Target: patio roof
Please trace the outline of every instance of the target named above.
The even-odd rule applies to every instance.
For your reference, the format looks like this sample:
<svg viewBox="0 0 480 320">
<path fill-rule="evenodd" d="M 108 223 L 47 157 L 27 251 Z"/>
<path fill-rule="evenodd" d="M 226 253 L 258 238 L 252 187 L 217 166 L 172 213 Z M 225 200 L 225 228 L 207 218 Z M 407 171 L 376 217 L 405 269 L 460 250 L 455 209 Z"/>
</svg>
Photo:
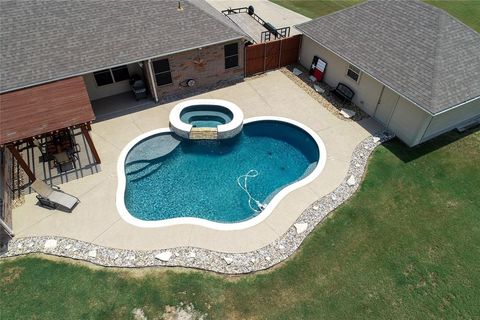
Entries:
<svg viewBox="0 0 480 320">
<path fill-rule="evenodd" d="M 0 146 L 13 142 L 37 136 L 58 130 L 90 122 L 96 118 L 91 106 L 86 88 L 82 77 L 71 78 L 25 89 L 11 92 L 0 95 Z"/>
</svg>

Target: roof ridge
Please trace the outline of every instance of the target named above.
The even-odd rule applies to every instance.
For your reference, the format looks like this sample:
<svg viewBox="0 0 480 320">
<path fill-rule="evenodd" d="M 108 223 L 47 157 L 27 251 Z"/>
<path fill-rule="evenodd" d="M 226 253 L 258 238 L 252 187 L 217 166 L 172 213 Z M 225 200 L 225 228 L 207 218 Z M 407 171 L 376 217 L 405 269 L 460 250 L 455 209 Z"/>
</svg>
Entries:
<svg viewBox="0 0 480 320">
<path fill-rule="evenodd" d="M 477 32 L 452 15 L 440 8 L 435 7 L 431 6 L 438 14 L 438 18 L 439 22 L 438 25 L 437 40 L 435 45 L 434 60 L 434 69 L 432 83 L 432 95 L 431 102 L 432 106 L 437 106 L 440 95 L 440 92 L 444 83 L 442 83 L 441 66 L 444 62 L 440 59 L 445 49 L 444 41 L 446 36 L 443 31 L 446 27 L 446 23 L 452 22 L 472 33 L 480 40 L 480 33 Z M 427 6 L 431 5 L 423 3 Z"/>
<path fill-rule="evenodd" d="M 445 15 L 441 14 L 437 14 L 437 22 L 436 39 L 434 47 L 433 57 L 434 61 L 433 60 L 432 84 L 430 100 L 430 103 L 432 106 L 436 104 L 436 100 L 435 97 L 437 97 L 437 93 L 439 89 L 439 84 L 438 78 L 440 66 L 439 65 L 439 56 L 441 49 L 441 45 L 440 40 L 441 42 L 442 35 L 441 31 L 444 24 L 445 19 Z"/>
</svg>

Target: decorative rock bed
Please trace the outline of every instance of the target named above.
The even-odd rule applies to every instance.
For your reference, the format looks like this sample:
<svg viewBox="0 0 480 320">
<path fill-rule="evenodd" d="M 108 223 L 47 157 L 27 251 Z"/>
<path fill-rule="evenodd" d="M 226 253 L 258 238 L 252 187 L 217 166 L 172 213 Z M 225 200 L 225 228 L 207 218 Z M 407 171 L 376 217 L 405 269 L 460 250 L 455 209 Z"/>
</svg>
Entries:
<svg viewBox="0 0 480 320">
<path fill-rule="evenodd" d="M 369 156 L 377 146 L 393 137 L 390 133 L 385 132 L 366 138 L 354 150 L 348 171 L 344 180 L 335 190 L 313 203 L 281 237 L 272 243 L 260 249 L 245 253 L 226 253 L 191 247 L 181 247 L 163 250 L 140 251 L 109 248 L 73 239 L 58 237 L 29 237 L 12 240 L 9 244 L 9 250 L 0 254 L 0 258 L 4 258 L 34 253 L 41 253 L 87 261 L 99 265 L 109 267 L 156 267 L 161 266 L 176 267 L 186 267 L 207 270 L 227 274 L 242 274 L 267 269 L 285 260 L 296 251 L 304 240 L 325 217 L 353 195 L 357 189 L 365 171 Z"/>
<path fill-rule="evenodd" d="M 359 121 L 370 116 L 353 103 L 344 103 L 339 99 L 333 95 L 332 90 L 325 82 L 318 82 L 311 79 L 306 69 L 299 65 L 292 65 L 281 68 L 280 71 L 301 88 L 310 96 L 318 102 L 339 119 L 346 121 Z M 303 72 L 301 74 L 297 75 L 292 71 L 296 69 Z M 351 114 L 348 118 L 344 116 L 344 113 Z"/>
</svg>

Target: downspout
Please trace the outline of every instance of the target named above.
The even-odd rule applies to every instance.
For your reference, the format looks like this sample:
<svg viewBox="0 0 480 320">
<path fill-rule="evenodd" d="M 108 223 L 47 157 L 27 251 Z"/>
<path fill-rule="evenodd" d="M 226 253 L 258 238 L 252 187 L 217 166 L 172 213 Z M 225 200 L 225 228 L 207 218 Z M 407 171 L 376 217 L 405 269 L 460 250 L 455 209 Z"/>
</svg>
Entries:
<svg viewBox="0 0 480 320">
<path fill-rule="evenodd" d="M 247 47 L 246 43 L 244 41 L 243 45 L 244 51 L 244 74 L 243 78 L 246 78 L 247 76 Z"/>
<path fill-rule="evenodd" d="M 304 34 L 300 35 L 300 38 L 298 47 L 298 51 L 297 64 L 298 62 L 301 66 L 301 58 L 300 60 L 301 51 L 303 44 L 303 35 Z"/>
<path fill-rule="evenodd" d="M 153 71 L 151 59 L 149 59 L 148 58 L 147 63 L 149 78 L 151 79 L 149 79 L 151 86 L 153 92 L 152 93 L 155 100 L 155 102 L 159 102 L 159 100 L 157 92 L 156 84 L 153 77 Z"/>
</svg>

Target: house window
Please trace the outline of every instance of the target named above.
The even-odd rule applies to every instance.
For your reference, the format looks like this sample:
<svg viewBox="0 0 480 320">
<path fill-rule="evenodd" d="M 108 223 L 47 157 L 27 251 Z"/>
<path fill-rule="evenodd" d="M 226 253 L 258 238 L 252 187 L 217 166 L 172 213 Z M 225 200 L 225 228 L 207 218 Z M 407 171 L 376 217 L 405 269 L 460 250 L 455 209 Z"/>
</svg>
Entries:
<svg viewBox="0 0 480 320">
<path fill-rule="evenodd" d="M 128 68 L 125 64 L 124 66 L 114 67 L 116 68 L 102 70 L 97 72 L 94 72 L 94 77 L 98 86 L 102 86 L 122 81 L 127 80 L 130 78 Z"/>
<path fill-rule="evenodd" d="M 359 81 L 361 70 L 356 67 L 350 64 L 347 71 L 347 76 L 357 82 Z"/>
<path fill-rule="evenodd" d="M 128 67 L 126 65 L 117 67 L 111 69 L 115 82 L 118 82 L 131 79 L 130 78 Z"/>
<path fill-rule="evenodd" d="M 99 71 L 98 72 L 94 72 L 94 77 L 98 86 L 102 86 L 107 85 L 113 83 L 113 79 L 109 68 L 105 70 Z"/>
<path fill-rule="evenodd" d="M 169 60 L 167 59 L 161 59 L 163 60 L 159 60 L 153 61 L 153 67 L 157 86 L 167 85 L 172 83 L 171 70 L 170 71 Z"/>
<path fill-rule="evenodd" d="M 238 66 L 238 43 L 232 43 L 234 44 L 229 44 L 224 46 L 225 62 L 225 69 L 233 68 Z"/>
</svg>

